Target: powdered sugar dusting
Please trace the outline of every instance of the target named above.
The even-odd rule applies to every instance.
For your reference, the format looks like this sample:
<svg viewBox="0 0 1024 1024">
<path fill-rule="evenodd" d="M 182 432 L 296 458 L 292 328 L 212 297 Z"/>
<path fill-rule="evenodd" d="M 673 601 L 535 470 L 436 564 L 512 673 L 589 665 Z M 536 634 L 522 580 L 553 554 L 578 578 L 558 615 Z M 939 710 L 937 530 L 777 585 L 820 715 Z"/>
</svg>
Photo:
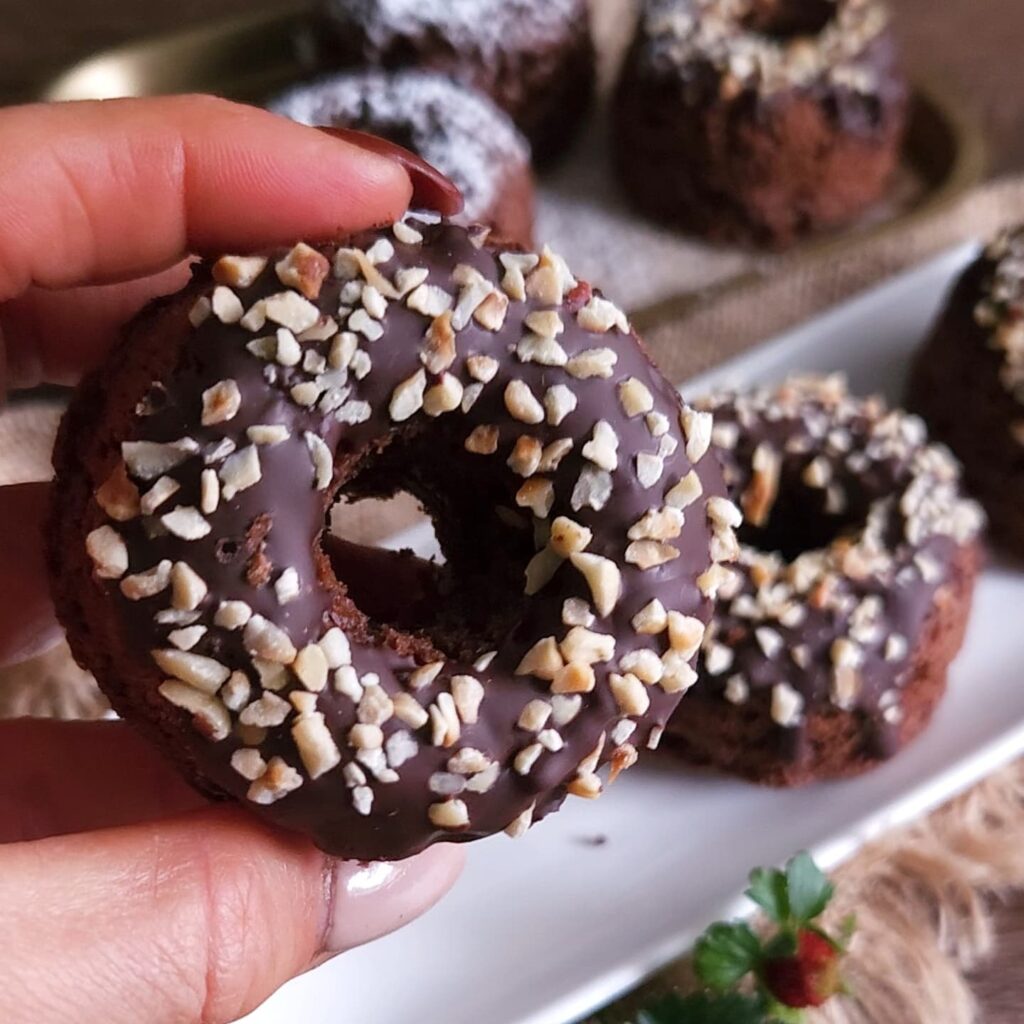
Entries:
<svg viewBox="0 0 1024 1024">
<path fill-rule="evenodd" d="M 464 218 L 470 222 L 482 219 L 496 199 L 496 191 L 508 168 L 529 162 L 529 145 L 508 117 L 486 97 L 437 73 L 409 71 L 391 74 L 382 72 L 347 73 L 323 79 L 316 83 L 295 88 L 279 97 L 271 106 L 275 111 L 305 124 L 334 124 L 370 131 L 410 148 L 445 174 L 461 189 L 465 200 Z M 401 0 L 394 0 L 388 7 L 403 7 Z M 422 7 L 438 6 L 427 1 Z"/>
</svg>

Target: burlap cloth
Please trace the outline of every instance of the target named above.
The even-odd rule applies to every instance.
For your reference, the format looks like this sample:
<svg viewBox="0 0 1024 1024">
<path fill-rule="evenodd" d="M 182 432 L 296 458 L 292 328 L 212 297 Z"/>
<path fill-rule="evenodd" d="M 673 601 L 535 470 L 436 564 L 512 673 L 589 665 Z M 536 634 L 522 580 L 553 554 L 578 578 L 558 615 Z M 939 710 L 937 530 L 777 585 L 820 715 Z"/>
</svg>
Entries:
<svg viewBox="0 0 1024 1024">
<path fill-rule="evenodd" d="M 838 871 L 839 897 L 833 910 L 837 917 L 854 910 L 860 924 L 848 967 L 855 996 L 817 1015 L 816 1020 L 837 1024 L 967 1024 L 977 1016 L 965 972 L 992 950 L 992 929 L 989 907 L 992 896 L 1024 885 L 1024 762 L 1017 762 L 917 824 L 869 845 Z M 668 306 L 640 317 L 646 337 L 663 369 L 676 381 L 705 369 L 885 277 L 961 241 L 989 236 L 1001 225 L 1024 217 L 1024 179 L 996 181 L 961 198 L 954 206 L 899 233 L 875 236 L 838 257 L 792 256 L 756 264 L 765 277 L 724 291 L 679 317 L 664 319 Z M 107 713 L 106 705 L 88 676 L 74 665 L 64 645 L 31 662 L 0 671 L 0 716 L 96 717 Z M 52 403 L 29 399 L 11 404 L 0 416 L 0 485 L 48 478 L 49 451 L 60 410 Z M 412 521 L 412 505 L 403 502 L 383 515 L 358 511 L 347 516 L 344 533 L 370 542 Z M 695 279 L 707 284 L 707 266 L 697 250 L 690 276 L 685 265 L 679 267 L 680 291 L 687 290 Z M 656 985 L 685 983 L 686 967 L 680 964 L 654 981 Z M 629 1002 L 607 1019 L 625 1019 Z M 722 277 L 738 269 L 730 263 Z"/>
</svg>

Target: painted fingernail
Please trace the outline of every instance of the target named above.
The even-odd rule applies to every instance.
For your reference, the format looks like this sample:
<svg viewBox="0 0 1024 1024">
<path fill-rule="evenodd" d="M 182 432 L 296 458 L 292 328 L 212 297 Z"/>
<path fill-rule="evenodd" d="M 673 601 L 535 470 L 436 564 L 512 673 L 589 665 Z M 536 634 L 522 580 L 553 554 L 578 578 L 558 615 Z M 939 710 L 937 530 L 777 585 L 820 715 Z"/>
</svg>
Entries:
<svg viewBox="0 0 1024 1024">
<path fill-rule="evenodd" d="M 432 907 L 452 886 L 462 870 L 465 855 L 459 846 L 441 844 L 430 848 L 422 854 L 401 862 L 338 862 L 332 869 L 330 914 L 324 933 L 323 954 L 329 956 L 366 943 L 389 933 L 406 924 Z"/>
<path fill-rule="evenodd" d="M 448 217 L 457 214 L 463 209 L 463 198 L 461 192 L 446 176 L 413 152 L 393 142 L 359 130 L 329 126 L 318 126 L 319 130 L 359 148 L 396 161 L 405 169 L 413 185 L 412 208 L 434 210 Z"/>
</svg>

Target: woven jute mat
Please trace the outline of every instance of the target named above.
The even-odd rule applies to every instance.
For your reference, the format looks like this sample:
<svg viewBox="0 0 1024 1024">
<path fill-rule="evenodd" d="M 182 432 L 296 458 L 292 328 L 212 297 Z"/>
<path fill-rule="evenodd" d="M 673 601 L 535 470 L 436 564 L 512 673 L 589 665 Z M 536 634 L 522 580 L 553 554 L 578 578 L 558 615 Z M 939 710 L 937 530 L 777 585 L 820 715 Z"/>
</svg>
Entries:
<svg viewBox="0 0 1024 1024">
<path fill-rule="evenodd" d="M 977 1019 L 975 1005 L 965 974 L 992 951 L 991 901 L 1001 893 L 1024 887 L 1024 760 L 1009 766 L 923 820 L 867 846 L 836 872 L 839 895 L 830 911 L 838 919 L 854 911 L 859 923 L 848 966 L 853 996 L 817 1013 L 813 1020 L 832 1024 L 969 1024 Z M 966 195 L 942 215 L 919 222 L 897 235 L 882 234 L 837 258 L 795 257 L 778 261 L 771 276 L 728 290 L 682 315 L 672 316 L 671 304 L 641 317 L 644 335 L 665 373 L 677 382 L 726 359 L 866 287 L 961 241 L 986 238 L 1005 224 L 1024 219 L 1024 179 L 998 181 Z M 45 715 L 68 718 L 103 716 L 108 708 L 89 676 L 73 664 L 65 644 L 28 663 L 0 670 L 0 716 Z M 0 416 L 0 485 L 48 478 L 50 448 L 60 411 L 51 403 L 27 401 L 10 406 Z M 416 510 L 406 501 L 388 510 L 348 513 L 345 534 L 369 543 L 413 521 Z M 647 989 L 687 985 L 687 966 L 684 962 L 659 975 Z M 611 1018 L 626 1020 L 637 1001 L 625 1000 Z"/>
</svg>

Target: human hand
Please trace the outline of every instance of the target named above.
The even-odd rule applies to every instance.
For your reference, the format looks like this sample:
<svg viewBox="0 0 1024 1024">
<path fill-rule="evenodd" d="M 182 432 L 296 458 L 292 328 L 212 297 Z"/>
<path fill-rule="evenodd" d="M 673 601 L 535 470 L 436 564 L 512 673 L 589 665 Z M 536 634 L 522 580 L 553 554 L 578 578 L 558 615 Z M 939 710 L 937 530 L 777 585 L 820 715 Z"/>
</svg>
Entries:
<svg viewBox="0 0 1024 1024">
<path fill-rule="evenodd" d="M 303 839 L 272 831 L 239 808 L 210 807 L 121 722 L 62 723 L 21 720 L 0 723 L 0 944 L 0 1020 L 10 1023 L 68 1021 L 97 1024 L 231 1021 L 256 1006 L 288 979 L 330 956 L 393 930 L 431 906 L 451 886 L 462 864 L 456 847 L 441 846 L 399 865 L 358 865 L 329 859 Z M 353 133 L 336 138 L 250 108 L 202 97 L 12 108 L 0 112 L 0 379 L 3 390 L 48 382 L 71 383 L 103 357 L 120 324 L 152 298 L 178 289 L 188 277 L 187 256 L 330 237 L 391 221 L 412 203 L 455 212 L 459 195 L 434 171 L 404 152 Z M 49 599 L 42 538 L 48 492 L 45 484 L 0 488 L 0 663 L 25 658 L 49 645 L 59 633 Z"/>
</svg>

